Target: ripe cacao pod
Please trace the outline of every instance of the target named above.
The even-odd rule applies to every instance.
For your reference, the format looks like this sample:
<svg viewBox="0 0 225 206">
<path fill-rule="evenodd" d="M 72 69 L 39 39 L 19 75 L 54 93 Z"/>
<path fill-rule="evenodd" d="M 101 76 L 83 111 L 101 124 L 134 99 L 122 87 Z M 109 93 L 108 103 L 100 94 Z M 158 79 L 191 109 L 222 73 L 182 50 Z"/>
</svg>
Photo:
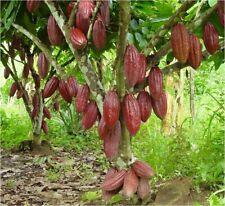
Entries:
<svg viewBox="0 0 225 206">
<path fill-rule="evenodd" d="M 47 134 L 48 132 L 48 127 L 47 122 L 43 120 L 42 123 L 41 127 L 44 133 Z"/>
<path fill-rule="evenodd" d="M 9 67 L 5 67 L 4 72 L 4 77 L 6 80 L 9 76 L 11 71 Z"/>
<path fill-rule="evenodd" d="M 106 0 L 102 1 L 100 8 L 100 14 L 102 18 L 103 22 L 106 27 L 109 26 L 110 20 L 110 11 L 109 4 L 109 0 Z"/>
<path fill-rule="evenodd" d="M 40 88 L 40 79 L 39 75 L 35 74 L 34 73 L 33 80 L 34 78 L 35 88 L 36 90 Z"/>
<path fill-rule="evenodd" d="M 154 66 L 155 67 L 152 67 L 150 72 L 149 75 L 148 80 L 150 93 L 153 98 L 157 100 L 159 99 L 163 91 L 163 76 L 162 72 L 158 67 Z"/>
<path fill-rule="evenodd" d="M 123 117 L 127 128 L 131 135 L 134 136 L 138 131 L 140 127 L 141 121 L 141 117 L 139 105 L 135 97 L 131 94 L 126 94 L 123 101 Z"/>
<path fill-rule="evenodd" d="M 106 29 L 104 24 L 100 16 L 99 15 L 95 22 L 93 27 L 92 36 L 93 38 L 93 42 L 97 50 L 99 51 L 103 49 L 104 49 L 106 42 Z"/>
<path fill-rule="evenodd" d="M 160 96 L 159 100 L 155 100 L 155 99 L 151 97 L 151 101 L 153 110 L 157 117 L 161 119 L 162 121 L 165 117 L 167 112 L 167 98 L 165 93 L 162 93 L 161 98 Z"/>
<path fill-rule="evenodd" d="M 38 94 L 34 94 L 33 99 L 32 97 L 32 102 L 33 108 L 38 108 L 39 106 L 39 98 Z"/>
<path fill-rule="evenodd" d="M 116 157 L 118 153 L 120 140 L 121 136 L 121 126 L 120 121 L 118 121 L 115 126 L 110 132 L 108 136 L 104 138 L 104 150 L 105 154 L 109 161 L 111 161 Z"/>
<path fill-rule="evenodd" d="M 54 109 L 55 111 L 59 111 L 59 102 L 56 100 L 53 104 Z"/>
<path fill-rule="evenodd" d="M 118 94 L 117 95 L 116 91 L 109 91 L 106 95 L 104 99 L 103 106 L 103 117 L 107 126 L 107 127 L 112 129 L 115 125 L 119 118 L 120 110 L 120 100 Z"/>
<path fill-rule="evenodd" d="M 61 79 L 59 82 L 58 88 L 59 92 L 64 100 L 69 103 L 73 102 L 72 101 L 72 98 L 69 91 L 68 85 L 66 81 Z"/>
<path fill-rule="evenodd" d="M 70 32 L 70 36 L 72 44 L 75 49 L 84 49 L 82 48 L 86 47 L 87 41 L 86 37 L 82 31 L 80 29 L 76 28 L 73 27 Z"/>
<path fill-rule="evenodd" d="M 136 175 L 142 178 L 149 178 L 153 176 L 154 176 L 154 172 L 152 168 L 146 163 L 139 160 L 136 160 L 132 165 L 133 170 L 135 171 Z"/>
<path fill-rule="evenodd" d="M 111 178 L 106 180 L 102 185 L 101 188 L 106 191 L 111 191 L 115 190 L 119 188 L 123 185 L 125 174 L 126 176 L 126 171 L 127 170 L 123 169 L 119 171 L 114 174 Z"/>
<path fill-rule="evenodd" d="M 149 179 L 147 178 L 140 178 L 139 181 L 137 192 L 138 195 L 142 200 L 147 198 L 150 192 L 150 190 Z"/>
<path fill-rule="evenodd" d="M 38 114 L 38 110 L 39 108 L 37 106 L 35 109 L 34 107 L 31 113 L 31 119 L 34 120 L 35 116 L 36 118 Z"/>
<path fill-rule="evenodd" d="M 29 64 L 25 63 L 24 65 L 23 72 L 23 78 L 27 79 L 29 75 L 30 68 Z"/>
<path fill-rule="evenodd" d="M 82 15 L 86 17 L 90 17 L 91 16 L 95 6 L 94 3 L 94 1 L 92 0 L 80 0 L 78 7 L 78 11 L 82 13 Z"/>
<path fill-rule="evenodd" d="M 11 45 L 13 49 L 20 50 L 21 48 L 21 39 L 15 35 L 13 35 L 13 37 Z"/>
<path fill-rule="evenodd" d="M 39 76 L 43 79 L 47 76 L 49 67 L 49 63 L 44 53 L 42 51 L 39 55 L 38 60 L 38 70 Z"/>
<path fill-rule="evenodd" d="M 69 19 L 71 13 L 74 6 L 74 2 L 70 2 L 67 6 L 66 10 L 66 14 Z"/>
<path fill-rule="evenodd" d="M 31 13 L 36 11 L 39 7 L 41 2 L 38 0 L 27 0 L 26 3 L 27 10 Z"/>
<path fill-rule="evenodd" d="M 74 77 L 72 76 L 71 76 L 67 78 L 67 82 L 70 94 L 72 97 L 76 97 L 77 93 L 78 86 L 76 81 Z"/>
<path fill-rule="evenodd" d="M 78 87 L 78 90 L 76 100 L 76 110 L 78 113 L 83 112 L 84 112 L 86 106 L 88 102 L 90 94 L 90 91 L 88 85 L 82 85 Z"/>
<path fill-rule="evenodd" d="M 144 123 L 145 122 L 147 121 L 151 114 L 152 108 L 150 95 L 145 91 L 141 91 L 138 95 L 137 99 L 140 109 L 141 119 Z"/>
<path fill-rule="evenodd" d="M 136 193 L 139 181 L 138 178 L 132 168 L 128 170 L 125 176 L 124 180 L 123 189 L 123 193 L 126 197 L 131 198 L 134 194 L 135 193 Z"/>
<path fill-rule="evenodd" d="M 52 15 L 50 15 L 48 21 L 47 28 L 48 36 L 49 40 L 52 45 L 57 45 L 55 46 L 62 44 L 63 40 L 63 36 L 62 32 L 59 27 L 57 23 Z"/>
<path fill-rule="evenodd" d="M 223 0 L 218 0 L 217 14 L 218 14 L 219 21 L 224 28 L 225 26 L 225 19 L 224 4 L 224 0 L 222 1 Z"/>
<path fill-rule="evenodd" d="M 15 81 L 11 86 L 9 94 L 10 97 L 13 97 L 15 94 L 17 90 L 17 84 Z"/>
<path fill-rule="evenodd" d="M 90 17 L 87 17 L 86 15 L 86 17 L 82 15 L 82 13 L 78 11 L 76 15 L 76 28 L 77 28 L 85 35 L 83 36 L 87 35 L 90 24 Z"/>
<path fill-rule="evenodd" d="M 43 111 L 44 117 L 49 118 L 47 119 L 51 119 L 51 114 L 48 108 L 44 106 Z"/>
<path fill-rule="evenodd" d="M 58 87 L 59 83 L 59 79 L 55 76 L 53 76 L 46 84 L 44 88 L 43 94 L 44 98 L 47 98 L 53 95 L 53 94 L 56 90 Z"/>
<path fill-rule="evenodd" d="M 140 71 L 139 70 L 139 54 L 136 48 L 132 45 L 128 45 L 125 52 L 124 61 L 124 72 L 127 84 L 132 87 L 138 82 L 139 78 Z"/>
<path fill-rule="evenodd" d="M 140 54 L 139 57 L 139 66 L 138 64 L 139 68 L 139 77 L 137 83 L 142 83 L 144 81 L 146 73 L 147 65 L 147 59 L 144 54 Z"/>
<path fill-rule="evenodd" d="M 194 34 L 190 34 L 190 47 L 189 56 L 187 61 L 190 66 L 195 69 L 196 69 L 200 66 L 202 59 L 202 54 L 201 45 L 199 39 Z"/>
<path fill-rule="evenodd" d="M 101 138 L 104 139 L 108 136 L 111 130 L 107 127 L 106 123 L 103 117 L 102 117 L 99 123 L 98 128 L 98 133 Z"/>
<path fill-rule="evenodd" d="M 32 58 L 34 58 L 32 54 L 28 55 L 30 54 L 27 54 L 27 62 L 31 68 L 33 67 L 33 63 L 34 59 Z"/>
<path fill-rule="evenodd" d="M 23 90 L 19 89 L 17 89 L 16 95 L 17 99 L 18 99 L 22 98 L 24 94 Z"/>
<path fill-rule="evenodd" d="M 179 23 L 173 27 L 171 34 L 171 45 L 173 53 L 177 60 L 182 63 L 186 63 L 187 59 L 188 59 L 189 51 L 189 36 L 188 32 L 183 24 Z"/>
<path fill-rule="evenodd" d="M 216 52 L 219 48 L 219 37 L 217 32 L 213 24 L 209 23 L 208 23 L 204 26 L 203 39 L 204 43 L 207 50 L 210 54 L 212 54 Z"/>
<path fill-rule="evenodd" d="M 95 102 L 94 101 L 90 101 L 87 105 L 84 111 L 82 119 L 82 127 L 85 131 L 86 130 L 92 127 L 97 119 L 98 112 L 98 108 Z"/>
</svg>

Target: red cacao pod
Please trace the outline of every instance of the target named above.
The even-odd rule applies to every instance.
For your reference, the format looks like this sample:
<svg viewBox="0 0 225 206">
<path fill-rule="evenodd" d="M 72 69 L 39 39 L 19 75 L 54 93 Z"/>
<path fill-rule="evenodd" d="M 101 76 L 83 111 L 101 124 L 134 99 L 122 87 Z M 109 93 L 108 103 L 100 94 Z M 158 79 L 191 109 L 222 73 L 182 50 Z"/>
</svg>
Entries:
<svg viewBox="0 0 225 206">
<path fill-rule="evenodd" d="M 161 98 L 160 96 L 159 100 L 155 100 L 155 99 L 151 97 L 151 101 L 153 110 L 157 117 L 161 119 L 162 121 L 165 117 L 167 112 L 167 98 L 165 93 L 162 93 Z"/>
<path fill-rule="evenodd" d="M 27 62 L 31 68 L 33 67 L 33 63 L 34 59 L 32 58 L 34 58 L 32 54 L 28 55 L 27 56 Z"/>
<path fill-rule="evenodd" d="M 128 170 L 125 176 L 124 180 L 123 189 L 123 193 L 126 197 L 131 198 L 134 194 L 135 193 L 136 193 L 139 181 L 138 178 L 132 168 Z"/>
<path fill-rule="evenodd" d="M 72 97 L 76 97 L 77 93 L 78 87 L 77 83 L 74 77 L 72 76 L 71 76 L 67 78 L 67 82 L 69 89 L 70 94 Z"/>
<path fill-rule="evenodd" d="M 140 71 L 139 70 L 139 54 L 136 48 L 132 45 L 128 45 L 125 52 L 124 61 L 124 69 L 126 80 L 128 85 L 132 87 L 138 82 L 139 78 Z"/>
<path fill-rule="evenodd" d="M 104 138 L 104 150 L 105 154 L 109 161 L 111 161 L 115 158 L 118 153 L 120 140 L 121 136 L 121 126 L 120 121 L 118 121 L 115 126 L 110 132 L 108 136 Z"/>
<path fill-rule="evenodd" d="M 189 54 L 188 61 L 187 61 L 190 66 L 195 69 L 196 69 L 200 66 L 202 59 L 202 54 L 201 45 L 199 39 L 194 34 L 190 34 L 190 50 Z"/>
<path fill-rule="evenodd" d="M 38 108 L 39 106 L 39 98 L 38 94 L 34 94 L 33 99 L 32 97 L 32 102 L 33 108 Z"/>
<path fill-rule="evenodd" d="M 131 94 L 126 94 L 123 101 L 123 117 L 127 128 L 131 135 L 134 136 L 138 131 L 140 127 L 141 121 L 141 117 L 139 105 L 135 97 Z"/>
<path fill-rule="evenodd" d="M 139 77 L 137 83 L 142 83 L 144 81 L 146 73 L 147 65 L 147 59 L 144 54 L 140 54 L 139 57 L 139 66 L 138 64 L 139 68 Z"/>
<path fill-rule="evenodd" d="M 106 0 L 102 1 L 100 8 L 100 14 L 104 23 L 104 24 L 106 27 L 109 26 L 110 20 L 110 11 L 109 4 L 109 0 Z"/>
<path fill-rule="evenodd" d="M 103 106 L 103 117 L 108 127 L 112 129 L 115 125 L 119 118 L 120 110 L 120 100 L 118 94 L 114 91 L 109 91 L 106 95 L 104 99 Z"/>
<path fill-rule="evenodd" d="M 59 102 L 56 100 L 53 104 L 54 109 L 55 111 L 59 111 Z"/>
<path fill-rule="evenodd" d="M 63 35 L 57 23 L 52 15 L 50 16 L 49 17 L 47 27 L 48 36 L 49 40 L 52 45 L 57 45 L 55 46 L 62 44 L 63 40 Z"/>
<path fill-rule="evenodd" d="M 88 85 L 82 85 L 78 87 L 78 90 L 76 100 L 76 110 L 78 113 L 83 112 L 84 112 L 86 106 L 88 102 L 90 94 L 90 91 Z"/>
<path fill-rule="evenodd" d="M 9 94 L 10 97 L 13 97 L 15 94 L 17 90 L 17 84 L 15 81 L 11 86 Z"/>
<path fill-rule="evenodd" d="M 102 117 L 99 123 L 98 128 L 98 133 L 101 138 L 104 139 L 108 136 L 111 130 L 109 129 L 111 128 L 108 128 L 103 117 Z"/>
<path fill-rule="evenodd" d="M 76 15 L 76 27 L 85 35 L 87 34 L 90 24 L 90 17 L 86 17 L 82 15 L 82 13 L 78 11 Z"/>
<path fill-rule="evenodd" d="M 47 119 L 51 119 L 51 114 L 48 108 L 44 106 L 43 111 L 44 117 L 49 118 Z"/>
<path fill-rule="evenodd" d="M 140 178 L 139 181 L 137 192 L 138 195 L 142 200 L 147 198 L 150 192 L 150 190 L 149 179 L 147 178 Z"/>
<path fill-rule="evenodd" d="M 219 20 L 222 26 L 225 27 L 225 19 L 224 4 L 224 0 L 218 0 L 218 3 L 217 12 Z"/>
<path fill-rule="evenodd" d="M 42 51 L 39 55 L 38 60 L 38 70 L 39 76 L 43 79 L 47 76 L 49 67 L 49 63 L 44 53 Z"/>
<path fill-rule="evenodd" d="M 17 89 L 16 96 L 17 100 L 18 99 L 22 98 L 24 94 L 23 90 L 19 89 Z"/>
<path fill-rule="evenodd" d="M 208 23 L 204 26 L 203 39 L 204 43 L 207 50 L 210 54 L 212 54 L 216 52 L 219 48 L 219 37 L 217 32 L 213 24 L 209 23 Z"/>
<path fill-rule="evenodd" d="M 74 6 L 74 2 L 70 2 L 67 6 L 66 10 L 66 14 L 69 19 L 69 17 L 70 15 Z"/>
<path fill-rule="evenodd" d="M 72 98 L 69 91 L 68 85 L 66 81 L 61 79 L 59 82 L 59 86 L 58 87 L 59 92 L 64 100 L 69 103 L 73 102 L 72 101 Z"/>
<path fill-rule="evenodd" d="M 152 168 L 146 163 L 142 161 L 138 160 L 136 160 L 132 165 L 133 170 L 135 171 L 136 175 L 142 178 L 149 178 L 153 176 L 154 176 L 154 172 Z"/>
<path fill-rule="evenodd" d="M 38 114 L 38 110 L 39 108 L 37 106 L 35 109 L 34 107 L 31 113 L 31 119 L 34 120 L 35 116 L 36 118 Z"/>
<path fill-rule="evenodd" d="M 11 71 L 9 67 L 5 67 L 4 72 L 4 77 L 6 80 L 9 76 Z"/>
<path fill-rule="evenodd" d="M 98 108 L 95 102 L 94 101 L 90 101 L 87 105 L 84 111 L 82 119 L 82 127 L 85 131 L 86 130 L 92 127 L 97 119 L 98 112 Z"/>
<path fill-rule="evenodd" d="M 156 67 L 152 67 L 150 72 L 149 75 L 148 80 L 150 93 L 153 98 L 157 100 L 159 99 L 163 91 L 163 76 L 162 72 L 159 68 L 155 66 Z"/>
<path fill-rule="evenodd" d="M 44 98 L 47 98 L 53 95 L 53 94 L 56 90 L 58 87 L 59 83 L 59 79 L 55 76 L 53 76 L 46 84 L 44 88 L 43 94 Z"/>
<path fill-rule="evenodd" d="M 151 114 L 152 108 L 150 95 L 145 91 L 141 91 L 138 95 L 137 99 L 140 109 L 141 119 L 144 123 L 145 122 L 147 121 Z"/>
<path fill-rule="evenodd" d="M 35 74 L 34 73 L 33 80 L 34 78 L 35 88 L 36 90 L 40 88 L 40 79 L 39 75 Z"/>
<path fill-rule="evenodd" d="M 37 0 L 27 0 L 26 3 L 27 10 L 31 13 L 36 11 L 39 7 L 41 2 Z"/>
<path fill-rule="evenodd" d="M 78 11 L 82 13 L 82 15 L 86 17 L 90 17 L 91 16 L 95 6 L 94 3 L 94 1 L 92 0 L 80 0 L 78 7 Z"/>
<path fill-rule="evenodd" d="M 104 24 L 100 16 L 98 16 L 98 17 L 94 24 L 92 33 L 93 41 L 94 44 L 97 50 L 99 51 L 103 49 L 104 49 L 106 42 L 106 29 Z"/>
<path fill-rule="evenodd" d="M 48 132 L 48 127 L 47 122 L 43 120 L 42 123 L 41 127 L 44 133 L 47 134 Z"/>
<path fill-rule="evenodd" d="M 24 65 L 23 72 L 23 78 L 27 79 L 29 75 L 30 68 L 29 64 L 25 63 Z"/>
<path fill-rule="evenodd" d="M 80 29 L 76 28 L 72 28 L 70 32 L 70 36 L 72 44 L 75 49 L 84 49 L 82 48 L 86 47 L 87 41 L 86 37 L 82 31 Z"/>
<path fill-rule="evenodd" d="M 182 63 L 186 63 L 187 59 L 188 59 L 189 51 L 189 36 L 188 32 L 183 24 L 179 23 L 173 27 L 171 34 L 171 45 L 173 53 L 177 60 Z"/>
</svg>

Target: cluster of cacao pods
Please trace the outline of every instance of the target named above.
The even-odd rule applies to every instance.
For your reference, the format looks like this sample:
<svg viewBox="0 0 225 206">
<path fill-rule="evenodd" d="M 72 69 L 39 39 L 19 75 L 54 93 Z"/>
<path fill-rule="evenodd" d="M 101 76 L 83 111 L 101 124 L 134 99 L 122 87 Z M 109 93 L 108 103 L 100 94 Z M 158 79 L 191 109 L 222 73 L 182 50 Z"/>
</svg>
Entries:
<svg viewBox="0 0 225 206">
<path fill-rule="evenodd" d="M 137 193 L 138 197 L 142 199 L 142 200 L 147 198 L 149 196 L 150 192 L 150 187 L 149 180 L 153 175 L 154 177 L 154 172 L 152 168 L 146 163 L 139 160 L 136 160 L 131 166 L 129 169 L 121 169 L 121 170 L 114 168 L 110 168 L 107 173 L 105 177 L 104 181 L 101 187 L 102 189 L 103 198 L 106 200 L 111 200 L 112 196 L 122 191 L 122 193 L 125 197 L 129 198 L 133 197 L 134 194 Z"/>
</svg>

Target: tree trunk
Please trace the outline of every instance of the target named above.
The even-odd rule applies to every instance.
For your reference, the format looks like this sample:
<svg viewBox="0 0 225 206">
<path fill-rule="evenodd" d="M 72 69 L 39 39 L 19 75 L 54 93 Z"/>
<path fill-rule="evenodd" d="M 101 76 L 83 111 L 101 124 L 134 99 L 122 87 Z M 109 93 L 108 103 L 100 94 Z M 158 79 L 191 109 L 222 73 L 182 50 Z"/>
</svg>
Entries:
<svg viewBox="0 0 225 206">
<path fill-rule="evenodd" d="M 190 68 L 190 110 L 192 119 L 192 123 L 194 122 L 195 116 L 195 111 L 194 98 L 195 92 L 194 77 L 194 72 L 192 68 Z"/>
</svg>

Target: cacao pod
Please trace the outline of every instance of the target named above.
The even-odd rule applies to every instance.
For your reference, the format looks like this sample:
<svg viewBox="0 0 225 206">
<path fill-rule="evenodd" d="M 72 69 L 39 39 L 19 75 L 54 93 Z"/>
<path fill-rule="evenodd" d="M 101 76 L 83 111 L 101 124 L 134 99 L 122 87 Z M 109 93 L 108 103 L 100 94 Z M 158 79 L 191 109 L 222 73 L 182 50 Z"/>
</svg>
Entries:
<svg viewBox="0 0 225 206">
<path fill-rule="evenodd" d="M 136 48 L 132 45 L 128 45 L 125 52 L 124 61 L 124 72 L 127 84 L 131 87 L 132 87 L 138 82 L 139 78 L 140 71 L 139 70 L 139 54 Z"/>
<path fill-rule="evenodd" d="M 84 130 L 86 130 L 92 127 L 97 119 L 98 112 L 98 108 L 95 102 L 94 101 L 90 101 L 87 105 L 84 111 L 84 113 L 82 119 L 82 126 Z"/>
<path fill-rule="evenodd" d="M 33 80 L 34 78 L 35 88 L 36 90 L 40 88 L 40 79 L 39 75 L 35 74 L 34 73 Z"/>
<path fill-rule="evenodd" d="M 17 89 L 16 95 L 17 99 L 18 99 L 22 98 L 24 93 L 23 90 L 19 89 Z"/>
<path fill-rule="evenodd" d="M 25 63 L 24 65 L 23 72 L 23 78 L 27 79 L 29 75 L 30 68 L 29 64 Z"/>
<path fill-rule="evenodd" d="M 219 37 L 217 32 L 213 24 L 209 23 L 208 23 L 204 26 L 203 39 L 204 43 L 207 50 L 210 54 L 212 54 L 216 52 L 219 48 Z"/>
<path fill-rule="evenodd" d="M 106 29 L 104 24 L 100 16 L 98 16 L 98 17 L 94 24 L 92 33 L 93 41 L 94 44 L 97 50 L 99 51 L 103 49 L 104 49 L 106 42 Z"/>
<path fill-rule="evenodd" d="M 52 15 L 50 16 L 49 17 L 47 27 L 48 36 L 49 40 L 52 45 L 57 45 L 55 46 L 62 44 L 63 40 L 63 35 L 57 23 Z"/>
<path fill-rule="evenodd" d="M 100 8 L 100 14 L 102 18 L 103 22 L 106 27 L 109 26 L 110 20 L 110 11 L 109 4 L 109 0 L 106 0 L 102 1 Z"/>
<path fill-rule="evenodd" d="M 153 110 L 157 117 L 161 119 L 162 121 L 165 117 L 167 112 L 167 98 L 165 93 L 162 93 L 161 98 L 160 96 L 159 100 L 156 100 L 151 97 L 151 101 Z"/>
<path fill-rule="evenodd" d="M 136 175 L 142 178 L 149 178 L 153 176 L 154 176 L 154 172 L 152 168 L 146 163 L 139 160 L 136 160 L 132 165 L 133 170 L 135 171 Z"/>
<path fill-rule="evenodd" d="M 9 94 L 10 97 L 13 97 L 15 94 L 17 90 L 17 84 L 15 81 L 11 86 Z"/>
<path fill-rule="evenodd" d="M 135 97 L 131 94 L 126 94 L 123 101 L 123 117 L 127 128 L 131 135 L 134 136 L 138 131 L 140 127 L 141 121 L 141 117 L 139 105 Z"/>
<path fill-rule="evenodd" d="M 34 94 L 33 99 L 32 97 L 32 102 L 33 108 L 38 108 L 39 106 L 39 98 L 38 94 Z"/>
<path fill-rule="evenodd" d="M 9 76 L 11 71 L 9 67 L 5 67 L 4 72 L 4 77 L 6 80 Z"/>
<path fill-rule="evenodd" d="M 53 94 L 56 90 L 58 87 L 59 83 L 59 79 L 55 76 L 53 76 L 46 84 L 44 88 L 43 94 L 44 98 L 47 98 L 53 95 Z"/>
<path fill-rule="evenodd" d="M 84 17 L 89 17 L 91 16 L 95 6 L 94 3 L 94 1 L 92 0 L 80 0 L 78 7 L 78 11 L 81 12 Z"/>
<path fill-rule="evenodd" d="M 41 127 L 44 133 L 47 134 L 48 132 L 48 127 L 47 122 L 43 120 L 42 123 Z"/>
<path fill-rule="evenodd" d="M 82 13 L 78 11 L 76 15 L 76 27 L 85 35 L 83 36 L 87 35 L 90 24 L 90 17 L 87 17 L 86 15 L 86 17 L 82 15 Z"/>
<path fill-rule="evenodd" d="M 35 116 L 36 118 L 38 114 L 38 107 L 35 108 L 34 107 L 31 113 L 31 119 L 34 120 Z"/>
<path fill-rule="evenodd" d="M 24 48 L 22 48 L 19 50 L 19 54 L 21 61 L 25 61 L 25 52 Z"/>
<path fill-rule="evenodd" d="M 48 108 L 44 106 L 43 111 L 44 117 L 49 118 L 47 119 L 51 119 L 51 114 Z"/>
<path fill-rule="evenodd" d="M 190 34 L 190 50 L 189 54 L 188 61 L 187 61 L 190 66 L 195 69 L 197 69 L 200 65 L 202 60 L 202 56 L 201 45 L 199 40 L 194 34 Z"/>
<path fill-rule="evenodd" d="M 115 126 L 110 132 L 108 136 L 104 138 L 104 150 L 105 154 L 109 161 L 112 161 L 117 154 L 118 154 L 119 146 L 121 135 L 121 126 L 120 121 L 118 121 Z"/>
<path fill-rule="evenodd" d="M 69 91 L 68 85 L 66 81 L 61 79 L 59 82 L 58 88 L 59 92 L 64 100 L 69 103 L 71 103 L 72 99 L 72 98 Z"/>
<path fill-rule="evenodd" d="M 187 59 L 188 59 L 189 51 L 189 36 L 188 32 L 183 24 L 179 23 L 173 27 L 171 34 L 171 45 L 173 53 L 177 60 L 182 63 L 186 63 Z"/>
<path fill-rule="evenodd" d="M 56 100 L 53 104 L 54 109 L 55 111 L 59 111 L 59 102 Z"/>
<path fill-rule="evenodd" d="M 83 49 L 85 46 L 86 48 L 87 40 L 84 34 L 80 29 L 76 28 L 72 28 L 70 32 L 70 36 L 72 44 L 75 49 Z"/>
<path fill-rule="evenodd" d="M 19 38 L 15 35 L 13 35 L 13 37 L 11 45 L 13 49 L 20 50 L 21 48 L 21 39 Z"/>
<path fill-rule="evenodd" d="M 114 174 L 111 178 L 106 180 L 102 185 L 101 188 L 106 191 L 111 191 L 115 190 L 119 188 L 123 185 L 125 174 L 126 176 L 126 171 L 127 170 L 123 169 L 119 171 Z"/>
<path fill-rule="evenodd" d="M 152 67 L 150 72 L 149 75 L 148 80 L 150 93 L 152 97 L 153 98 L 157 100 L 159 99 L 163 91 L 163 76 L 162 72 L 158 67 L 154 66 L 155 67 Z"/>
<path fill-rule="evenodd" d="M 135 193 L 136 193 L 139 181 L 138 178 L 132 168 L 130 169 L 129 169 L 125 176 L 124 180 L 123 189 L 123 193 L 126 197 L 131 198 L 134 194 Z"/>
<path fill-rule="evenodd" d="M 66 14 L 69 19 L 71 13 L 74 6 L 74 2 L 70 2 L 67 6 L 66 10 Z"/>
<path fill-rule="evenodd" d="M 27 55 L 27 62 L 32 69 L 33 66 L 33 60 L 34 62 L 33 55 L 31 54 L 29 55 Z"/>
<path fill-rule="evenodd" d="M 76 110 L 78 113 L 83 112 L 84 112 L 86 106 L 88 102 L 90 94 L 90 91 L 88 85 L 82 85 L 78 87 L 78 90 L 76 100 Z"/>
<path fill-rule="evenodd" d="M 137 192 L 138 195 L 142 200 L 147 198 L 150 192 L 150 190 L 149 179 L 145 178 L 140 178 L 139 181 Z"/>
<path fill-rule="evenodd" d="M 114 91 L 109 91 L 106 95 L 104 99 L 103 106 L 103 117 L 107 126 L 107 127 L 112 129 L 115 125 L 119 118 L 120 110 L 120 100 L 118 94 Z"/>
<path fill-rule="evenodd" d="M 49 67 L 49 63 L 44 53 L 42 51 L 39 55 L 38 60 L 38 70 L 39 76 L 43 79 L 47 76 Z"/>
<path fill-rule="evenodd" d="M 27 10 L 31 13 L 36 11 L 38 9 L 40 5 L 40 1 L 38 0 L 27 0 L 26 3 Z"/>
<path fill-rule="evenodd" d="M 74 77 L 72 76 L 71 76 L 67 78 L 67 82 L 70 94 L 72 97 L 76 97 L 77 93 L 78 86 L 76 81 Z"/>
<path fill-rule="evenodd" d="M 147 59 L 144 54 L 140 54 L 139 57 L 139 77 L 137 83 L 142 83 L 144 81 L 146 73 L 147 65 Z"/>
<path fill-rule="evenodd" d="M 225 26 L 225 19 L 224 4 L 224 0 L 222 1 L 223 0 L 218 0 L 217 14 L 218 14 L 219 21 L 224 28 Z"/>
<path fill-rule="evenodd" d="M 140 109 L 141 119 L 144 123 L 145 122 L 147 121 L 151 114 L 152 108 L 150 95 L 145 91 L 141 91 L 138 95 L 137 99 Z"/>
<path fill-rule="evenodd" d="M 99 123 L 98 128 L 98 133 L 101 138 L 104 139 L 108 136 L 111 130 L 108 128 L 103 117 L 102 117 Z"/>
</svg>

